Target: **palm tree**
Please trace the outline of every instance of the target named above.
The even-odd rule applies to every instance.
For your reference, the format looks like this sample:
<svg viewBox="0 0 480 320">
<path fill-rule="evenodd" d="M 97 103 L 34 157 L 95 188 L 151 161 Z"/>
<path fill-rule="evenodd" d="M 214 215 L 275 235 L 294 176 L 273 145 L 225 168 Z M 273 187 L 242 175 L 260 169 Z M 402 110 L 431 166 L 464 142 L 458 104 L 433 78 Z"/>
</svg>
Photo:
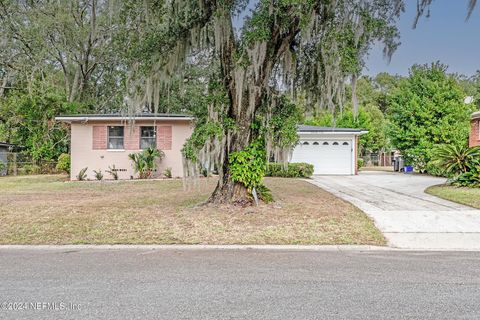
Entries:
<svg viewBox="0 0 480 320">
<path fill-rule="evenodd" d="M 480 164 L 480 147 L 476 147 L 470 148 L 464 145 L 460 146 L 456 145 L 449 145 L 445 144 L 443 145 L 439 145 L 433 152 L 433 163 L 440 168 L 444 169 L 445 173 L 449 175 L 457 175 L 468 172 L 477 165 Z"/>
<path fill-rule="evenodd" d="M 153 148 L 148 148 L 139 153 L 135 153 L 129 154 L 129 158 L 133 161 L 135 171 L 139 174 L 139 179 L 146 179 L 151 177 L 153 172 L 156 168 L 156 159 L 163 159 L 164 155 L 163 151 Z"/>
</svg>

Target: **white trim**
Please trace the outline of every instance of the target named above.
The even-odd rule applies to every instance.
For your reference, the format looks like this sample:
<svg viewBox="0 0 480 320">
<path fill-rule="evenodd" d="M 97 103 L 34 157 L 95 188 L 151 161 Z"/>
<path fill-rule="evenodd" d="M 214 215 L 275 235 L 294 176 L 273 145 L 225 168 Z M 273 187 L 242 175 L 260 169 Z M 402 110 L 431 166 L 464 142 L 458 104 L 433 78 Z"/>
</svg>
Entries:
<svg viewBox="0 0 480 320">
<path fill-rule="evenodd" d="M 130 117 L 127 116 L 123 117 L 55 117 L 55 121 L 67 122 L 71 122 L 78 121 L 82 122 L 95 121 L 118 121 L 133 120 L 137 121 L 144 120 L 150 121 L 157 120 L 162 120 L 185 121 L 189 121 L 193 120 L 193 117 Z"/>
<path fill-rule="evenodd" d="M 104 149 L 108 152 L 124 152 L 127 150 L 123 149 Z M 98 149 L 96 150 L 100 150 L 102 149 Z"/>
<path fill-rule="evenodd" d="M 338 135 L 338 136 L 342 135 L 346 136 L 345 135 L 351 136 L 352 135 L 362 135 L 367 133 L 370 131 L 363 130 L 361 131 L 354 132 L 338 131 L 298 131 L 297 133 L 299 136 L 304 135 Z"/>
</svg>

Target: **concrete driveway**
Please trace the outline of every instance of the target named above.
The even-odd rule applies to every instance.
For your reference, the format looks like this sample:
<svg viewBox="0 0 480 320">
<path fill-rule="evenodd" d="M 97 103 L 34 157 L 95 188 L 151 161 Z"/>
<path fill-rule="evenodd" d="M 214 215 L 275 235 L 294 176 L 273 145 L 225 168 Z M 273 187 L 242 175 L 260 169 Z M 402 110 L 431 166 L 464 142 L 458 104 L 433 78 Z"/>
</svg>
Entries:
<svg viewBox="0 0 480 320">
<path fill-rule="evenodd" d="M 356 176 L 314 176 L 310 182 L 352 203 L 364 211 L 374 220 L 376 225 L 384 234 L 391 246 L 400 248 L 419 249 L 457 249 L 480 250 L 480 210 L 461 205 L 426 194 L 424 190 L 429 186 L 444 183 L 444 179 L 426 176 L 395 173 L 363 172 Z"/>
</svg>

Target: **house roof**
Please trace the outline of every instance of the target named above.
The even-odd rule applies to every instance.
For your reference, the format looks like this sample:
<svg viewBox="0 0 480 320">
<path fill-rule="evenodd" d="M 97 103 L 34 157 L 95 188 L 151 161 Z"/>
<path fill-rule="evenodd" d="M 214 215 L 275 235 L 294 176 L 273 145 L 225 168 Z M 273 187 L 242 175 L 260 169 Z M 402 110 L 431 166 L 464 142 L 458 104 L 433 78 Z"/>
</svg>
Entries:
<svg viewBox="0 0 480 320">
<path fill-rule="evenodd" d="M 130 115 L 120 114 L 86 114 L 66 115 L 62 115 L 54 118 L 55 120 L 65 122 L 81 121 L 85 122 L 90 121 L 97 121 L 101 120 L 105 121 L 114 120 L 136 120 L 140 119 L 157 120 L 192 120 L 193 117 L 184 114 L 162 113 L 142 113 Z"/>
<path fill-rule="evenodd" d="M 480 111 L 478 111 L 471 114 L 471 119 L 480 119 Z"/>
<path fill-rule="evenodd" d="M 349 128 L 324 127 L 320 126 L 301 125 L 297 125 L 297 132 L 300 133 L 341 133 L 358 134 L 362 134 L 367 133 L 369 132 L 363 129 Z"/>
</svg>

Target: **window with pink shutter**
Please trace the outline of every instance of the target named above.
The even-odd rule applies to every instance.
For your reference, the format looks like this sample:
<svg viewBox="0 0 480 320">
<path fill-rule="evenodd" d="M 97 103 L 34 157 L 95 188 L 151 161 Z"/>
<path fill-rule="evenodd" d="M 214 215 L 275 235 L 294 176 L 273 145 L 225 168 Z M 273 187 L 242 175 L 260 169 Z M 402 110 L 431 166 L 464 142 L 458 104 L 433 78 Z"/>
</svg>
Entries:
<svg viewBox="0 0 480 320">
<path fill-rule="evenodd" d="M 155 126 L 144 126 L 140 127 L 140 149 L 155 148 L 157 147 L 156 140 L 156 133 Z"/>
<path fill-rule="evenodd" d="M 108 126 L 108 149 L 124 149 L 124 126 Z"/>
</svg>

